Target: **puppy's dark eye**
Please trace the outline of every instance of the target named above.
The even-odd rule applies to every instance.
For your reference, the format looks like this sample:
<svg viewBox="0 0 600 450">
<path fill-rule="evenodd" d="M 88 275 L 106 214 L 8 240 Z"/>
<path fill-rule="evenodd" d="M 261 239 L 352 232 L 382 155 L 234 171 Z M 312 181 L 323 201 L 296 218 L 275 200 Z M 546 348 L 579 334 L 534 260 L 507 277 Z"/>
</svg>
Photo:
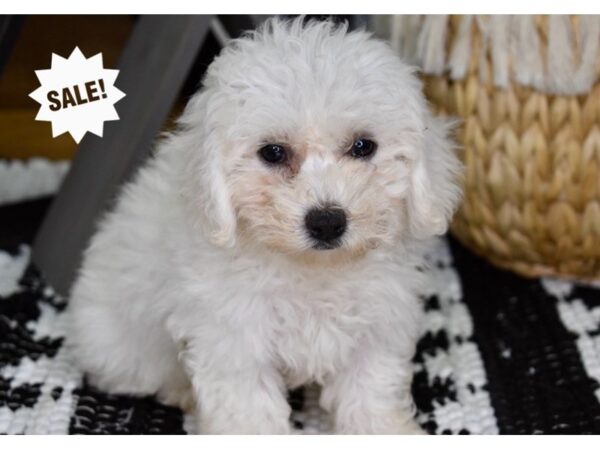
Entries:
<svg viewBox="0 0 600 450">
<path fill-rule="evenodd" d="M 373 141 L 368 139 L 360 138 L 355 140 L 351 148 L 348 153 L 351 156 L 358 159 L 362 159 L 367 158 L 373 154 L 377 148 L 377 144 Z"/>
<path fill-rule="evenodd" d="M 258 152 L 260 157 L 265 161 L 270 164 L 280 164 L 286 161 L 287 157 L 287 153 L 285 148 L 281 145 L 277 144 L 269 144 L 262 147 Z"/>
</svg>

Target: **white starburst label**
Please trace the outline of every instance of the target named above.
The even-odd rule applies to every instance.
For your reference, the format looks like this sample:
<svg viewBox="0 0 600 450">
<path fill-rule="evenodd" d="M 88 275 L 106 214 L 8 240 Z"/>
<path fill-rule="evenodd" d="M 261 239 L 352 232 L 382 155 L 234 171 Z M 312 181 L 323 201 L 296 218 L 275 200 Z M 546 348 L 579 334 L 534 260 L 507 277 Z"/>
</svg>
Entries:
<svg viewBox="0 0 600 450">
<path fill-rule="evenodd" d="M 78 144 L 88 131 L 102 138 L 104 122 L 120 119 L 113 105 L 126 95 L 114 86 L 119 70 L 104 69 L 101 52 L 87 59 L 77 46 L 66 60 L 53 52 L 50 69 L 40 70 L 35 71 L 41 86 L 28 95 L 41 105 L 35 120 L 51 122 L 53 138 L 68 131 Z"/>
</svg>

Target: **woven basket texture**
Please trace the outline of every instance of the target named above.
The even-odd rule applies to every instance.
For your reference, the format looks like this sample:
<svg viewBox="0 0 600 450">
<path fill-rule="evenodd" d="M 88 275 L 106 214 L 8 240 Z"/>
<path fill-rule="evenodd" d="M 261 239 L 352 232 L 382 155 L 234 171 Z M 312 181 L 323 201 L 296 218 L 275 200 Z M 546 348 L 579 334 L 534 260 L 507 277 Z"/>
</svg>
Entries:
<svg viewBox="0 0 600 450">
<path fill-rule="evenodd" d="M 511 269 L 525 276 L 545 276 L 554 275 L 588 279 L 600 279 L 600 82 L 596 81 L 588 95 L 554 95 L 512 83 L 505 89 L 494 86 L 491 56 L 480 58 L 482 37 L 476 26 L 472 26 L 471 53 L 468 73 L 464 79 L 453 80 L 446 75 L 424 75 L 425 90 L 434 110 L 440 114 L 460 117 L 461 123 L 457 130 L 461 156 L 466 166 L 464 181 L 464 200 L 452 223 L 452 231 L 463 243 L 498 266 Z M 547 19 L 541 16 L 536 19 L 536 28 L 543 42 L 547 42 Z M 460 17 L 452 17 L 450 25 L 449 46 L 458 29 Z M 482 80 L 479 64 L 487 65 L 488 80 Z"/>
</svg>

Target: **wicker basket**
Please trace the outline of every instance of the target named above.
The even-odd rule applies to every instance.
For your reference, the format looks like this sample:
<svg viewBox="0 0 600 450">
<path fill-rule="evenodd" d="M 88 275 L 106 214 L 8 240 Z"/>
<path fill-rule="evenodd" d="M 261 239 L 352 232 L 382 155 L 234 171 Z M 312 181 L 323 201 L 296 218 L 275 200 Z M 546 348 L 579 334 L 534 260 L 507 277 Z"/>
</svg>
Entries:
<svg viewBox="0 0 600 450">
<path fill-rule="evenodd" d="M 526 83 L 516 83 L 508 71 L 498 70 L 498 62 L 514 66 L 518 61 L 509 57 L 504 59 L 482 30 L 484 22 L 457 16 L 446 19 L 444 35 L 445 53 L 456 61 L 467 58 L 462 71 L 459 66 L 450 67 L 447 61 L 436 69 L 424 71 L 426 93 L 434 109 L 440 114 L 457 116 L 463 120 L 458 132 L 463 160 L 466 164 L 464 201 L 452 225 L 453 234 L 466 245 L 495 264 L 527 276 L 557 275 L 589 279 L 600 279 L 600 94 L 598 46 L 585 49 L 593 67 L 593 77 L 571 84 L 563 82 L 562 92 L 585 90 L 583 94 L 559 95 L 548 91 L 561 91 L 559 74 L 543 77 L 536 73 L 520 77 Z M 530 18 L 542 61 L 552 49 L 548 42 L 549 34 L 549 17 L 540 16 Z M 421 67 L 441 57 L 435 51 L 423 52 L 423 41 L 421 37 Z M 571 27 L 575 37 L 581 24 L 577 17 L 568 17 L 558 25 Z M 571 56 L 582 57 L 576 48 Z M 463 48 L 453 52 L 457 45 Z"/>
</svg>

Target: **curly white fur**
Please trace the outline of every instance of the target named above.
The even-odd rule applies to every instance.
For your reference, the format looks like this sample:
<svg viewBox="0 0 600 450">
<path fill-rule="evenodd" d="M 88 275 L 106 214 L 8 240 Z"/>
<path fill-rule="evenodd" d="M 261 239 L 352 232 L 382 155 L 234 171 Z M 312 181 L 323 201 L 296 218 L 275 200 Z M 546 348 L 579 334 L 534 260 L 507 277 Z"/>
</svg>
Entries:
<svg viewBox="0 0 600 450">
<path fill-rule="evenodd" d="M 432 118 L 412 69 L 406 66 L 385 43 L 333 23 L 271 20 L 261 30 L 232 42 L 209 67 L 202 90 L 191 99 L 179 122 L 179 130 L 159 143 L 157 153 L 122 191 L 114 210 L 103 219 L 88 249 L 71 298 L 72 331 L 70 341 L 81 365 L 98 387 L 115 393 L 156 394 L 166 402 L 196 405 L 200 431 L 207 433 L 290 433 L 286 388 L 313 381 L 323 384 L 322 406 L 332 413 L 335 429 L 341 433 L 401 433 L 420 432 L 412 417 L 410 390 L 412 358 L 419 329 L 421 307 L 415 293 L 422 279 L 419 243 L 431 235 L 444 233 L 460 194 L 455 180 L 460 168 L 442 122 Z M 338 249 L 313 250 L 302 220 L 307 209 L 334 201 L 348 214 L 348 228 Z M 256 152 L 264 143 L 284 143 L 294 154 L 295 167 L 281 171 L 262 162 Z M 371 160 L 355 160 L 346 155 L 354 137 L 369 134 L 379 147 Z"/>
</svg>

